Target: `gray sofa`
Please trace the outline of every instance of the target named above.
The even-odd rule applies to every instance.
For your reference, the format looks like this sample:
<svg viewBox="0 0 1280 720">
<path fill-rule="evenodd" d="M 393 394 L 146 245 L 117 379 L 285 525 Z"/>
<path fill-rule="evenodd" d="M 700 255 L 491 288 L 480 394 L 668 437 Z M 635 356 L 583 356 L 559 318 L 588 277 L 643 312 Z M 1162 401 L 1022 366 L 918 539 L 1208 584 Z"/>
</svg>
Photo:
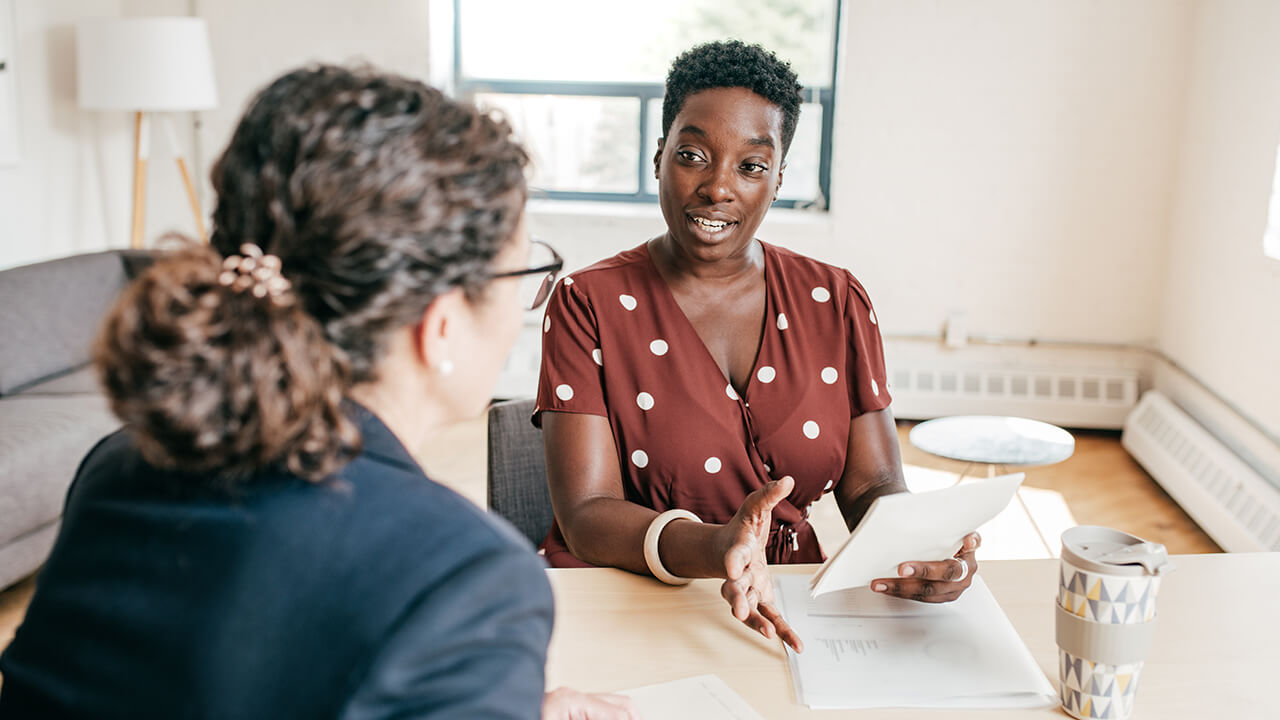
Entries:
<svg viewBox="0 0 1280 720">
<path fill-rule="evenodd" d="M 57 531 L 65 494 L 81 459 L 99 439 L 119 426 L 100 391 L 89 361 L 91 346 L 102 317 L 132 276 L 149 262 L 147 254 L 138 252 L 106 252 L 76 256 L 0 271 L 0 589 L 8 586 L 35 571 L 47 556 Z"/>
</svg>

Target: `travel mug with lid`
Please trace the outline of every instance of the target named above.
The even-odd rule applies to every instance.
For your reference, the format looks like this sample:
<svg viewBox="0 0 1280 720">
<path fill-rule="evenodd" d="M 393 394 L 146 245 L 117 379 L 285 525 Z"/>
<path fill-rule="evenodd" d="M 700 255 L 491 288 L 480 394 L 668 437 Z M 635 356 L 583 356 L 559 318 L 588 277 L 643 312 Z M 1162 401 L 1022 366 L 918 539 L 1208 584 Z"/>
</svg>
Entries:
<svg viewBox="0 0 1280 720">
<path fill-rule="evenodd" d="M 1114 529 L 1094 526 L 1079 526 L 1063 532 L 1059 592 L 1055 615 L 1056 637 L 1059 648 L 1059 693 L 1064 709 L 1075 718 L 1125 720 L 1132 715 L 1139 676 L 1154 634 L 1156 597 L 1162 575 L 1174 569 L 1164 546 Z"/>
</svg>

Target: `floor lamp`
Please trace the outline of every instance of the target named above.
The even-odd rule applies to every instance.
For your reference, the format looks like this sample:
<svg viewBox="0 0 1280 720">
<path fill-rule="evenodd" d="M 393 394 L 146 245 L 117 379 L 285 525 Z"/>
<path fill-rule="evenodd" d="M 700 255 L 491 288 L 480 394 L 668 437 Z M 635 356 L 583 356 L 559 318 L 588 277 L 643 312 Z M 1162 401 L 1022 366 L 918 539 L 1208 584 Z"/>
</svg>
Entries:
<svg viewBox="0 0 1280 720">
<path fill-rule="evenodd" d="M 218 104 L 208 34 L 204 20 L 190 17 L 149 17 L 96 20 L 81 23 L 77 28 L 78 99 L 82 109 L 134 112 L 134 144 L 132 248 L 143 247 L 147 161 L 150 149 L 151 114 L 212 109 Z M 207 240 L 203 214 L 169 115 L 161 115 L 160 119 L 173 150 L 202 242 Z"/>
</svg>

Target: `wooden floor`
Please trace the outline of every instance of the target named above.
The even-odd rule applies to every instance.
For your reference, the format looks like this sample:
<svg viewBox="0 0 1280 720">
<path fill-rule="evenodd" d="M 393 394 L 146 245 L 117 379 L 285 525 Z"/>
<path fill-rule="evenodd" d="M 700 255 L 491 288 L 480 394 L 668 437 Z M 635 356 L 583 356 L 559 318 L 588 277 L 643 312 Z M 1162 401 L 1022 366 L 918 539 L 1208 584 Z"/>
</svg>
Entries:
<svg viewBox="0 0 1280 720">
<path fill-rule="evenodd" d="M 1221 552 L 1219 548 L 1120 445 L 1119 432 L 1074 430 L 1076 448 L 1072 458 L 1056 465 L 1021 469 L 1026 475 L 1021 495 L 1031 520 L 1044 532 L 1056 557 L 1056 538 L 1062 530 L 1077 524 L 1109 526 L 1163 544 L 1174 554 Z M 904 464 L 910 484 L 914 474 L 940 472 L 953 476 L 965 470 L 966 463 L 939 458 L 912 447 L 907 440 L 907 433 L 914 423 L 899 422 L 899 432 Z M 996 552 L 999 539 L 986 534 L 983 545 L 988 557 L 1024 557 L 1026 548 L 1007 547 Z M 984 467 L 969 468 L 970 473 L 986 474 Z"/>
<path fill-rule="evenodd" d="M 1094 524 L 1117 528 L 1165 545 L 1172 554 L 1220 552 L 1218 547 L 1121 448 L 1117 432 L 1076 431 L 1076 451 L 1070 459 L 1057 465 L 1027 469 L 1020 500 L 982 530 L 983 544 L 979 559 L 1004 559 L 1055 556 L 1057 536 L 1064 529 L 1075 524 Z M 416 454 L 429 474 L 480 505 L 485 504 L 485 421 L 481 418 L 460 423 L 444 432 Z M 917 491 L 954 483 L 967 464 L 938 458 L 911 447 L 906 438 L 912 423 L 899 422 L 899 432 L 908 484 Z M 0 594 L 0 649 L 7 645 L 24 613 L 35 584 L 29 578 Z M 830 494 L 811 511 L 823 547 L 834 549 L 847 533 Z M 986 475 L 986 467 L 969 468 L 969 474 Z"/>
</svg>

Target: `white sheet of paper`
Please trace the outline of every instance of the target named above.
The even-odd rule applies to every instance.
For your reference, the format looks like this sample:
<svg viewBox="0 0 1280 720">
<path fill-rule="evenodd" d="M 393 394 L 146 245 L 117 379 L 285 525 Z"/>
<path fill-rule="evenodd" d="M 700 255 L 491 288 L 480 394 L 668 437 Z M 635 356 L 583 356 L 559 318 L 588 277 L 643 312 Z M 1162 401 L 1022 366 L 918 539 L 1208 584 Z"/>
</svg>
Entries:
<svg viewBox="0 0 1280 720">
<path fill-rule="evenodd" d="M 645 686 L 618 693 L 631 697 L 636 703 L 642 717 L 669 720 L 765 720 L 747 702 L 716 675 L 707 674 L 664 683 Z"/>
<path fill-rule="evenodd" d="M 776 575 L 777 598 L 785 617 L 806 645 L 803 654 L 787 650 L 798 702 L 814 708 L 839 709 L 888 707 L 933 708 L 983 708 L 1042 707 L 1058 703 L 1054 690 L 979 575 L 958 601 L 941 604 L 918 603 L 856 589 L 811 598 L 803 575 Z"/>
<path fill-rule="evenodd" d="M 988 479 L 974 480 L 943 489 L 920 493 L 900 493 L 878 497 L 841 548 L 828 559 L 812 578 L 811 590 L 814 595 L 840 590 L 866 586 L 875 578 L 897 577 L 899 563 L 910 561 L 939 561 L 951 557 L 960 549 L 964 536 L 996 516 L 1012 499 L 1024 477 L 1022 472 Z"/>
</svg>

